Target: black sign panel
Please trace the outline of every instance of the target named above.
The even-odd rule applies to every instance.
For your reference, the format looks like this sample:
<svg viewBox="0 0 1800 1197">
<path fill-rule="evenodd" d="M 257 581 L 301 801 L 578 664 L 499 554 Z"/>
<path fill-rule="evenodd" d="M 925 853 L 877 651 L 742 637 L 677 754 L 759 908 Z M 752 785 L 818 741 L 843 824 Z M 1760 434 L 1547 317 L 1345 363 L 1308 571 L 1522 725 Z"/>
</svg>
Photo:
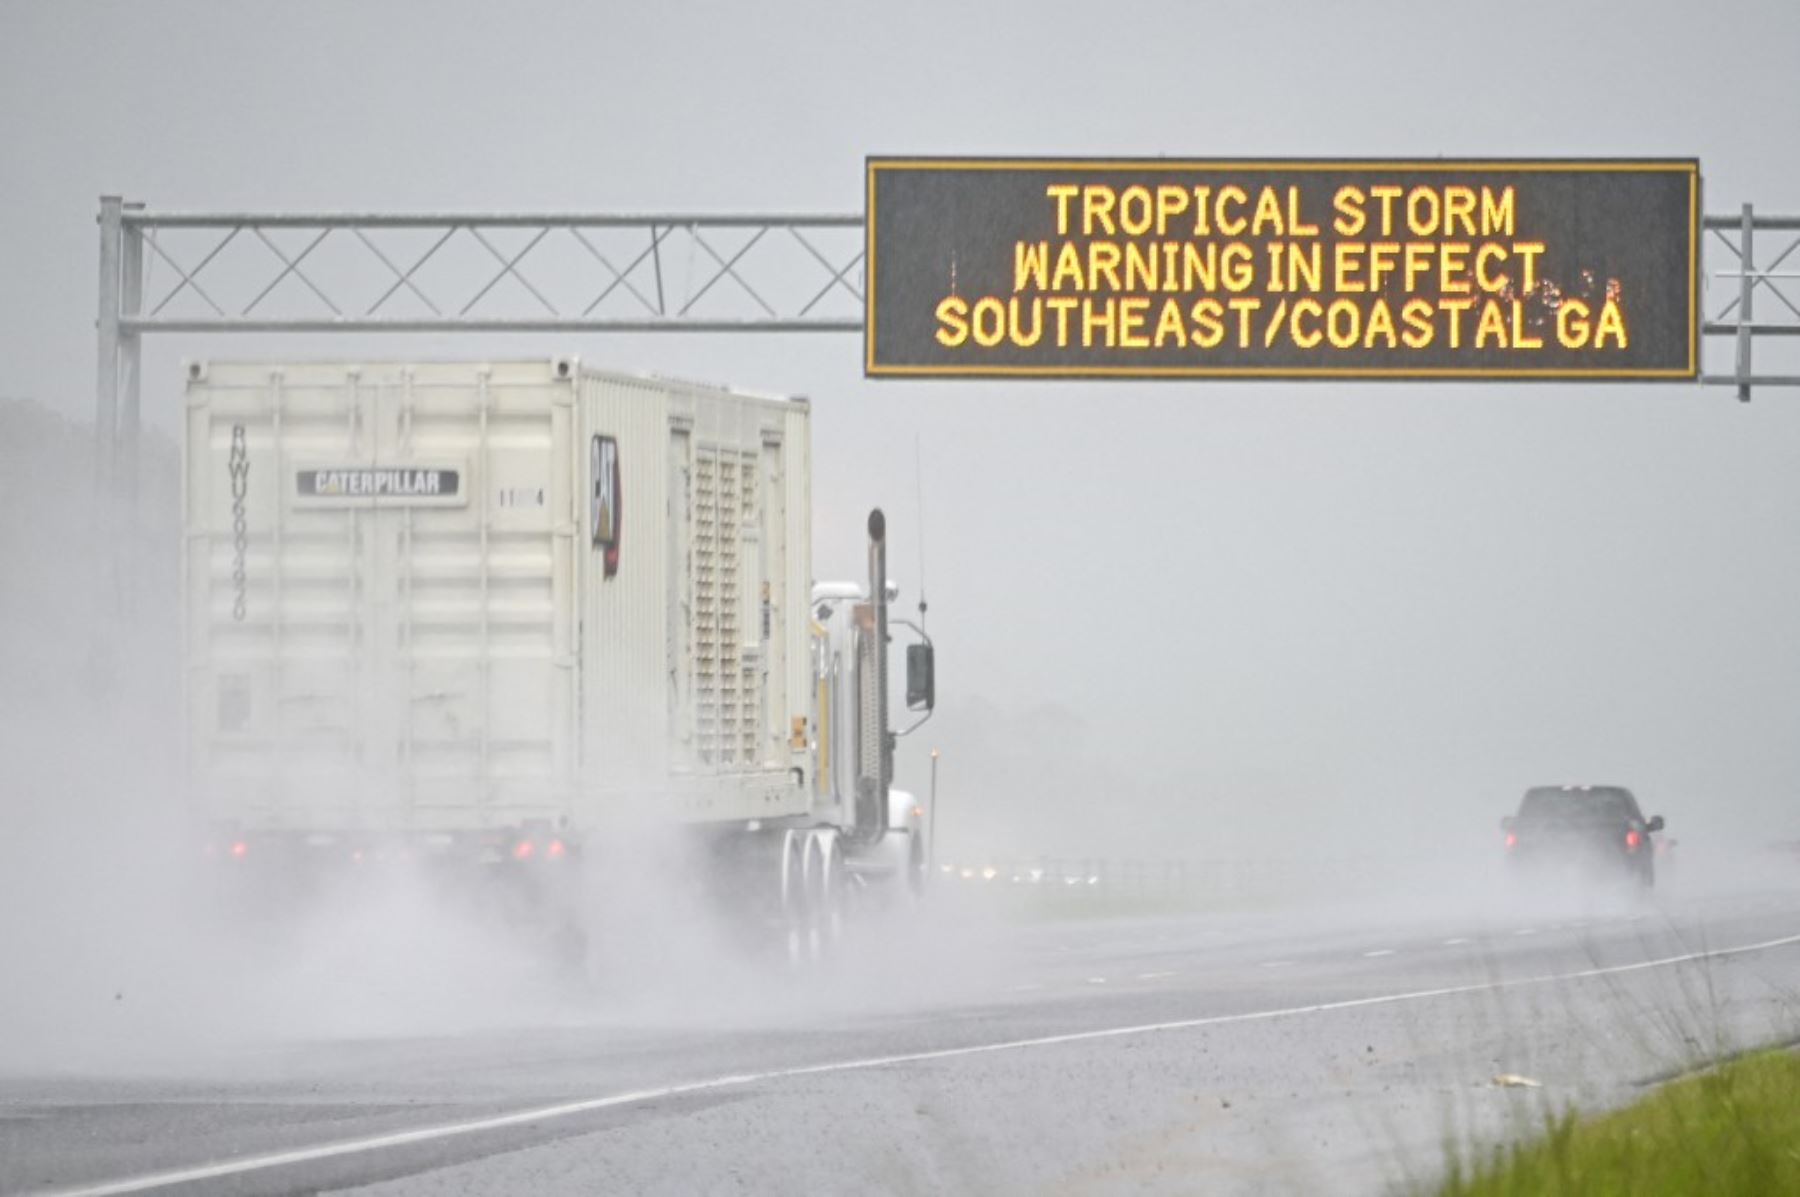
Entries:
<svg viewBox="0 0 1800 1197">
<path fill-rule="evenodd" d="M 866 374 L 876 376 L 1694 379 L 1698 370 L 1698 161 L 1309 161 L 939 160 L 870 158 L 867 164 Z"/>
<path fill-rule="evenodd" d="M 460 474 L 455 469 L 404 467 L 301 468 L 296 474 L 297 498 L 326 500 L 369 499 L 403 502 L 454 501 L 460 499 Z"/>
</svg>

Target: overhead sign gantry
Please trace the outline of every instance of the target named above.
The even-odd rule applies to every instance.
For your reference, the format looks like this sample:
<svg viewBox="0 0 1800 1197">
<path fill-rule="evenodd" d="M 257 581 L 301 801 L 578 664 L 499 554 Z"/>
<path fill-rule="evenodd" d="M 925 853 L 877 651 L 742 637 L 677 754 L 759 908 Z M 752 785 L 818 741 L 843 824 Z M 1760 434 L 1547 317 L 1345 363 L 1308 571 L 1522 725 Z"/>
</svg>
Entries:
<svg viewBox="0 0 1800 1197">
<path fill-rule="evenodd" d="M 135 494 L 141 338 L 151 333 L 333 333 L 862 332 L 870 376 L 1103 373 L 1171 366 L 1177 376 L 1346 377 L 1667 378 L 1730 386 L 1746 401 L 1757 387 L 1800 386 L 1800 373 L 1756 372 L 1754 346 L 1767 337 L 1799 345 L 1800 216 L 1713 214 L 1698 220 L 1699 171 L 1692 159 L 1639 163 L 1186 163 L 1175 160 L 1012 166 L 906 168 L 911 159 L 869 159 L 869 215 L 165 212 L 103 196 L 100 207 L 96 422 L 99 485 L 105 493 Z M 1706 338 L 1732 338 L 1732 368 L 1705 372 L 1700 349 Z M 1034 345 L 1024 307 L 1014 321 L 1013 298 L 1043 304 Z"/>
</svg>

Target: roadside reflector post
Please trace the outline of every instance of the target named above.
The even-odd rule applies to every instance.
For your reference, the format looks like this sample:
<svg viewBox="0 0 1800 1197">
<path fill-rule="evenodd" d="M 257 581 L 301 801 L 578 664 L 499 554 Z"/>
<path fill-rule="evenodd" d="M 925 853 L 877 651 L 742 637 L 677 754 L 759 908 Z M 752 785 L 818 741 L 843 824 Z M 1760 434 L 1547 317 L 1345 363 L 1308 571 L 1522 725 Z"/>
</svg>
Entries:
<svg viewBox="0 0 1800 1197">
<path fill-rule="evenodd" d="M 928 870 L 936 865 L 935 848 L 937 837 L 938 810 L 937 787 L 938 764 L 940 753 L 935 747 L 930 754 L 930 774 L 928 808 L 929 812 L 929 821 L 927 829 L 927 848 L 926 855 Z"/>
</svg>

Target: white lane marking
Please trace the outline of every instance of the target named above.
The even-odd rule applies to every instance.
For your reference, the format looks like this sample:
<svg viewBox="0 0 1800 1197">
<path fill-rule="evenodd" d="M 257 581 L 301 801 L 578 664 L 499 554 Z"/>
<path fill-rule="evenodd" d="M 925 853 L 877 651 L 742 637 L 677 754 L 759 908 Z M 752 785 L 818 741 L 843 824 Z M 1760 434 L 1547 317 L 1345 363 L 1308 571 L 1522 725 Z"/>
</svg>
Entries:
<svg viewBox="0 0 1800 1197">
<path fill-rule="evenodd" d="M 1748 955 L 1800 944 L 1800 934 L 1733 947 L 1688 953 L 1633 963 L 1507 980 L 1474 983 L 1297 1006 L 1098 1029 L 729 1075 L 535 1108 L 490 1117 L 267 1154 L 73 1188 L 40 1191 L 40 1197 L 106 1197 L 202 1181 L 526 1125 L 675 1097 L 803 1077 L 833 1074 L 1101 1040 L 1302 1016 L 1651 970 L 1686 963 Z"/>
<path fill-rule="evenodd" d="M 1268 968 L 1278 968 L 1291 966 L 1292 962 L 1284 960 L 1269 961 L 1261 962 L 1261 967 Z"/>
<path fill-rule="evenodd" d="M 1103 977 L 1091 977 L 1087 979 L 1087 983 L 1093 985 L 1102 985 L 1107 983 L 1107 978 Z"/>
<path fill-rule="evenodd" d="M 1537 934 L 1536 928 L 1523 928 L 1515 931 L 1514 936 L 1531 936 Z"/>
<path fill-rule="evenodd" d="M 1462 937 L 1455 937 L 1444 941 L 1444 946 L 1458 946 L 1470 943 L 1470 939 Z"/>
<path fill-rule="evenodd" d="M 1173 971 L 1161 971 L 1138 974 L 1137 979 L 1142 980 L 1154 980 L 1163 979 L 1176 976 L 1178 974 Z"/>
<path fill-rule="evenodd" d="M 1379 949 L 1363 953 L 1364 958 L 1374 958 L 1388 956 L 1395 954 L 1395 950 L 1391 949 Z"/>
</svg>

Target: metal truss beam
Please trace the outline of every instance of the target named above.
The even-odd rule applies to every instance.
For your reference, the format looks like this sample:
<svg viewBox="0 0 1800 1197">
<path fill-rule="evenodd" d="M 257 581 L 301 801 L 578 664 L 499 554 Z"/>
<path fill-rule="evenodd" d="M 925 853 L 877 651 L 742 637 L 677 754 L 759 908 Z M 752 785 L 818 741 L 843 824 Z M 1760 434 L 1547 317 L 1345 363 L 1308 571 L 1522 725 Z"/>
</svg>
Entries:
<svg viewBox="0 0 1800 1197">
<path fill-rule="evenodd" d="M 157 213 L 122 206 L 111 241 L 128 232 L 136 236 L 175 277 L 143 310 L 118 310 L 121 331 L 332 332 L 548 331 L 855 331 L 861 329 L 863 243 L 832 255 L 820 249 L 818 234 L 829 229 L 862 229 L 861 214 L 824 215 L 501 213 L 411 214 Z M 202 284 L 202 274 L 221 272 L 220 255 L 240 240 L 253 240 L 264 248 L 253 296 L 243 304 L 224 304 Z M 347 249 L 388 284 L 370 304 L 351 302 L 342 283 L 335 285 L 303 267 L 329 242 Z M 561 306 L 546 295 L 542 273 L 570 263 L 604 271 L 585 304 Z M 448 257 L 453 246 L 477 247 L 489 266 L 480 275 L 425 283 L 420 272 Z M 309 292 L 316 311 L 284 316 L 260 315 L 257 308 L 290 277 Z M 164 244 L 171 230 L 196 230 L 216 236 L 185 260 Z M 773 298 L 769 279 L 797 272 L 809 278 L 804 303 Z M 396 230 L 421 231 L 431 238 L 424 252 L 406 256 L 380 240 Z M 477 312 L 491 295 L 504 310 L 508 297 L 496 290 L 509 281 L 532 300 L 525 311 Z M 395 317 L 387 309 L 403 291 L 430 310 L 431 317 Z M 625 239 L 627 259 L 621 268 L 593 238 L 601 230 Z M 857 307 L 857 315 L 815 314 L 822 301 L 839 292 Z M 596 310 L 618 293 L 630 296 L 637 309 L 630 317 Z M 503 229 L 529 232 L 524 245 L 508 250 L 494 243 L 493 233 Z M 695 314 L 696 304 L 713 292 L 727 300 L 726 314 Z M 284 248 L 270 232 L 295 229 L 310 235 L 296 251 Z M 170 305 L 190 295 L 206 306 L 204 312 L 164 315 Z M 677 303 L 673 264 L 686 253 L 687 276 Z M 558 249 L 579 248 L 576 255 L 533 252 L 554 236 Z M 720 234 L 736 234 L 739 242 L 721 250 Z"/>
<path fill-rule="evenodd" d="M 97 394 L 97 479 L 103 492 L 130 493 L 139 419 L 138 359 L 143 335 L 154 333 L 853 333 L 863 328 L 864 245 L 861 214 L 423 212 L 419 213 L 152 212 L 114 196 L 101 198 Z"/>
<path fill-rule="evenodd" d="M 1749 203 L 1735 216 L 1706 216 L 1703 221 L 1705 250 L 1723 248 L 1729 255 L 1709 277 L 1721 281 L 1719 307 L 1705 316 L 1700 329 L 1704 338 L 1732 338 L 1733 368 L 1730 373 L 1701 373 L 1702 384 L 1735 387 L 1739 401 L 1749 402 L 1755 387 L 1800 387 L 1800 374 L 1757 374 L 1753 365 L 1756 339 L 1800 337 L 1800 216 L 1757 215 Z M 1774 319 L 1757 319 L 1757 299 L 1764 299 L 1764 311 Z"/>
</svg>

